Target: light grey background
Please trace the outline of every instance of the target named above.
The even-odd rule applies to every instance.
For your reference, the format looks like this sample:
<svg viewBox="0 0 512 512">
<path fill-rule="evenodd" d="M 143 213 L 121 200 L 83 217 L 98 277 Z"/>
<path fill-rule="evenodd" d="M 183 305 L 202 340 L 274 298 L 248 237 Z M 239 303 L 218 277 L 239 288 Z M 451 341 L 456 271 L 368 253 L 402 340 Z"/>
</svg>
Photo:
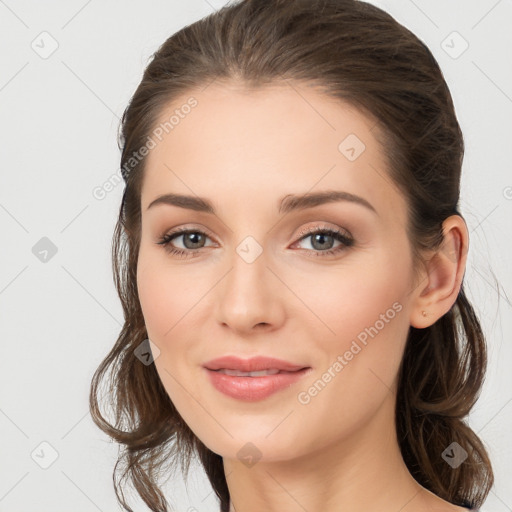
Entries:
<svg viewBox="0 0 512 512">
<path fill-rule="evenodd" d="M 116 339 L 122 324 L 122 310 L 113 284 L 110 257 L 112 233 L 123 190 L 118 170 L 119 152 L 116 141 L 118 121 L 153 51 L 174 32 L 227 3 L 221 0 L 153 0 L 149 2 L 118 0 L 27 1 L 0 0 L 0 184 L 0 228 L 2 235 L 0 258 L 0 334 L 2 346 L 0 361 L 0 512 L 118 511 L 111 479 L 117 449 L 92 422 L 87 408 L 91 375 Z M 496 484 L 482 510 L 488 512 L 512 511 L 512 394 L 511 255 L 512 180 L 510 150 L 512 138 L 512 2 L 508 0 L 373 0 L 421 38 L 436 56 L 451 90 L 467 147 L 462 182 L 462 212 L 469 226 L 471 243 L 465 281 L 489 340 L 489 371 L 482 395 L 468 421 L 489 448 L 496 474 Z M 203 472 L 194 470 L 187 490 L 179 474 L 164 490 L 178 511 L 218 511 L 217 502 Z M 118 183 L 100 200 L 96 191 L 107 183 Z M 148 510 L 137 499 L 134 510 Z M 494 275 L 500 289 L 495 291 Z"/>
</svg>

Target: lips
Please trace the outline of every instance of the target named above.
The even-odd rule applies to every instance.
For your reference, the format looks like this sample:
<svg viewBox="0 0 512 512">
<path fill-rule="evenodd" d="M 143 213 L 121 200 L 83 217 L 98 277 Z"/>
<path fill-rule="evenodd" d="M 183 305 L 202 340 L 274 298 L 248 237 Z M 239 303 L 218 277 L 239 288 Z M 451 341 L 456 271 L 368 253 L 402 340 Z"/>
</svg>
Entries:
<svg viewBox="0 0 512 512">
<path fill-rule="evenodd" d="M 225 356 L 209 361 L 203 365 L 206 374 L 210 382 L 218 391 L 231 398 L 251 402 L 263 400 L 280 391 L 286 390 L 304 378 L 313 369 L 308 366 L 270 357 L 260 356 L 244 359 L 234 356 Z"/>
<path fill-rule="evenodd" d="M 284 392 L 305 378 L 312 370 L 311 368 L 292 371 L 281 371 L 277 374 L 262 376 L 232 376 L 221 372 L 223 370 L 209 370 L 204 367 L 204 371 L 209 382 L 216 390 L 229 398 L 249 402 L 256 402 L 266 399 L 279 392 Z"/>
<path fill-rule="evenodd" d="M 222 370 L 235 371 L 247 373 L 252 372 L 271 371 L 272 373 L 293 372 L 309 367 L 303 364 L 296 364 L 283 360 L 270 357 L 262 356 L 253 357 L 248 359 L 242 359 L 236 356 L 226 356 L 214 359 L 202 365 L 207 369 L 215 371 Z"/>
</svg>

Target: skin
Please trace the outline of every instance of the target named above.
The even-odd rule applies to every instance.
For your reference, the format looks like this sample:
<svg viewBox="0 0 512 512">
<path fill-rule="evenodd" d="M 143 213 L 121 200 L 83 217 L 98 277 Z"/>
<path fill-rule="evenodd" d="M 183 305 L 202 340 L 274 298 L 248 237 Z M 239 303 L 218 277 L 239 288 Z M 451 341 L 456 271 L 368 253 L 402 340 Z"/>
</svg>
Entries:
<svg viewBox="0 0 512 512">
<path fill-rule="evenodd" d="M 164 387 L 186 423 L 208 448 L 223 457 L 233 511 L 384 512 L 466 511 L 437 497 L 414 481 L 402 459 L 395 433 L 394 412 L 398 371 L 410 325 L 426 328 L 449 310 L 457 298 L 466 263 L 468 232 L 462 217 L 453 216 L 444 221 L 445 243 L 438 253 L 429 254 L 430 261 L 417 282 L 414 278 L 410 245 L 406 232 L 407 216 L 405 199 L 386 174 L 385 154 L 375 138 L 376 122 L 347 104 L 327 98 L 315 89 L 287 83 L 250 91 L 234 83 L 216 83 L 178 98 L 161 116 L 162 122 L 193 94 L 199 103 L 148 155 L 141 199 L 142 230 L 137 279 L 138 291 L 149 337 L 161 352 L 154 362 Z M 268 355 L 312 367 L 312 372 L 298 383 L 259 402 L 247 402 L 224 396 L 211 385 L 202 366 L 206 361 L 229 353 L 241 356 Z M 306 405 L 298 401 L 298 394 L 308 390 L 367 327 L 373 326 L 396 303 L 402 307 L 367 343 Z M 279 215 L 277 205 L 281 196 L 337 189 L 364 197 L 378 213 L 346 200 Z M 157 241 L 178 226 L 208 232 L 198 253 L 184 258 L 172 255 Z M 208 198 L 216 209 L 215 215 L 170 205 L 147 206 L 158 196 L 170 192 Z M 351 235 L 356 242 L 331 256 L 321 256 L 322 249 L 342 246 L 335 238 L 314 246 L 313 236 L 300 234 L 304 227 L 337 228 Z M 367 148 L 352 162 L 337 147 L 349 134 L 356 134 Z M 251 264 L 235 251 L 248 235 L 255 239 L 263 251 Z M 236 455 L 250 441 L 249 451 L 260 459 L 250 467 Z M 171 241 L 175 247 L 192 252 L 194 247 L 179 235 Z"/>
</svg>

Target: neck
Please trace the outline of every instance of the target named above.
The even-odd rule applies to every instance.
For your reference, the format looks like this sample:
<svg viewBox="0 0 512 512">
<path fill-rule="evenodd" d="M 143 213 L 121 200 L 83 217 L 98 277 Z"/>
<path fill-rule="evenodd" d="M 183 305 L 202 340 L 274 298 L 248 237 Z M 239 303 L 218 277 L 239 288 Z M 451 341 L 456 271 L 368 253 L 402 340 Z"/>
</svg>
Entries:
<svg viewBox="0 0 512 512">
<path fill-rule="evenodd" d="M 427 510 L 427 504 L 442 500 L 418 484 L 408 470 L 401 455 L 396 435 L 394 419 L 394 398 L 390 392 L 389 397 L 373 417 L 363 425 L 359 425 L 348 435 L 331 443 L 327 443 L 319 450 L 286 460 L 268 460 L 263 457 L 253 467 L 247 467 L 240 460 L 223 458 L 223 463 L 230 496 L 230 512 L 281 512 L 285 510 L 291 512 L 337 512 L 344 510 L 355 512 L 381 512 L 385 510 L 399 510 L 403 512 Z"/>
</svg>

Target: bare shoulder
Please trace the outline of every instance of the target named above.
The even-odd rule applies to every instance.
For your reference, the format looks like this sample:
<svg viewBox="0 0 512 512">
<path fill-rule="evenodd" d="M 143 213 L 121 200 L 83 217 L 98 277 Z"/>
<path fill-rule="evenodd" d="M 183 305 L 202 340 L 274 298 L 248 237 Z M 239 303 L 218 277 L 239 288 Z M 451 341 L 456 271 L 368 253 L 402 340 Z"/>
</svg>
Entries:
<svg viewBox="0 0 512 512">
<path fill-rule="evenodd" d="M 474 509 L 471 509 L 471 510 L 465 507 L 455 505 L 451 503 L 445 501 L 443 504 L 436 504 L 436 506 L 432 508 L 432 512 L 473 512 L 471 511 L 477 512 L 479 512 Z"/>
<path fill-rule="evenodd" d="M 440 505 L 436 505 L 436 507 L 432 509 L 432 511 L 441 512 L 472 512 L 470 511 L 479 512 L 474 509 L 469 509 L 465 507 L 455 505 L 451 503 L 447 502 L 443 503 L 445 504 Z"/>
<path fill-rule="evenodd" d="M 443 499 L 436 495 L 425 489 L 423 490 L 425 491 L 422 495 L 421 505 L 418 501 L 419 508 L 417 512 L 478 512 L 478 510 L 472 509 L 471 510 L 465 507 L 456 505 Z"/>
</svg>

